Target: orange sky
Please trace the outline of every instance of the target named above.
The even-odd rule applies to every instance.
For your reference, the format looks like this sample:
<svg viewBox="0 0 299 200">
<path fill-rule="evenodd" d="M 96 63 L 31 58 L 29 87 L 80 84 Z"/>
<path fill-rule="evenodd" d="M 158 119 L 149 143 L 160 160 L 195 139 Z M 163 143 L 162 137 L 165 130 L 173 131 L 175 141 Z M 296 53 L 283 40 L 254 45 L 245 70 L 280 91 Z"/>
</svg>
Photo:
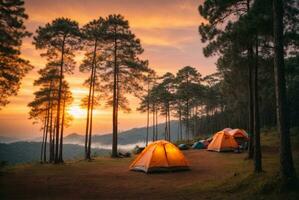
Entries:
<svg viewBox="0 0 299 200">
<path fill-rule="evenodd" d="M 150 66 L 156 70 L 160 75 L 168 71 L 175 73 L 180 68 L 187 65 L 195 67 L 204 75 L 215 72 L 215 58 L 205 58 L 202 53 L 202 46 L 198 32 L 198 25 L 203 21 L 198 13 L 197 8 L 202 1 L 196 0 L 152 0 L 148 1 L 132 0 L 90 0 L 86 1 L 78 0 L 25 0 L 25 7 L 30 19 L 25 23 L 29 31 L 34 32 L 37 27 L 51 21 L 57 17 L 68 17 L 78 21 L 81 26 L 91 20 L 100 16 L 104 17 L 110 14 L 122 14 L 128 20 L 133 31 L 141 41 L 145 51 L 142 57 L 149 60 Z M 32 121 L 28 120 L 28 114 L 29 110 L 27 104 L 34 99 L 33 94 L 38 88 L 33 87 L 33 82 L 37 77 L 37 71 L 44 66 L 45 60 L 39 56 L 40 52 L 36 51 L 32 45 L 32 37 L 24 41 L 22 48 L 22 56 L 30 61 L 35 67 L 23 80 L 18 96 L 10 98 L 10 104 L 0 110 L 0 135 L 20 138 L 39 137 L 41 134 L 39 130 L 39 125 L 32 125 Z M 85 117 L 82 116 L 83 112 L 77 109 L 81 98 L 87 94 L 87 89 L 81 85 L 88 75 L 81 73 L 76 69 L 75 73 L 67 77 L 75 100 L 71 108 L 70 112 L 74 113 L 78 112 L 81 116 L 75 117 L 71 125 L 65 130 L 66 134 L 75 132 L 83 134 L 85 125 Z M 145 126 L 146 116 L 135 111 L 134 107 L 138 106 L 138 101 L 131 97 L 130 105 L 133 111 L 129 114 L 125 113 L 120 115 L 120 131 L 135 127 Z M 94 133 L 107 133 L 111 132 L 111 109 L 98 108 L 95 114 Z M 77 55 L 76 60 L 78 65 L 83 55 Z"/>
</svg>

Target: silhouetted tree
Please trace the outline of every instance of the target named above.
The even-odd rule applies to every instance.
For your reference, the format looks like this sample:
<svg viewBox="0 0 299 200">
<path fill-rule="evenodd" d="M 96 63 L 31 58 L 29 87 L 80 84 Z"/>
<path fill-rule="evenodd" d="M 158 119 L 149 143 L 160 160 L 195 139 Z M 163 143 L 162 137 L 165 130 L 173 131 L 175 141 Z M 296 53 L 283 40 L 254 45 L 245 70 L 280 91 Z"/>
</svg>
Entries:
<svg viewBox="0 0 299 200">
<path fill-rule="evenodd" d="M 24 59 L 20 57 L 20 48 L 22 44 L 22 39 L 31 35 L 26 29 L 24 22 L 29 16 L 25 13 L 24 1 L 20 0 L 1 0 L 0 3 L 0 109 L 4 106 L 9 103 L 8 98 L 9 96 L 16 95 L 20 87 L 21 81 L 28 71 L 33 68 L 29 63 L 29 61 Z"/>
<path fill-rule="evenodd" d="M 95 87 L 97 83 L 96 83 L 98 79 L 100 68 L 103 64 L 105 54 L 104 50 L 105 46 L 105 40 L 106 27 L 105 20 L 100 17 L 99 19 L 91 21 L 82 28 L 83 42 L 84 48 L 86 51 L 84 60 L 80 67 L 80 71 L 84 72 L 86 71 L 90 72 L 90 77 L 86 82 L 89 88 L 89 92 L 87 100 L 87 118 L 86 122 L 85 143 L 85 159 L 91 160 L 91 139 L 92 133 L 93 107 L 94 107 L 93 103 L 95 100 L 94 94 L 95 92 L 95 88 L 99 88 L 99 86 Z"/>
<path fill-rule="evenodd" d="M 140 105 L 137 109 L 139 111 L 144 113 L 145 112 L 147 113 L 147 117 L 146 128 L 147 126 L 146 133 L 146 146 L 148 145 L 149 139 L 149 130 L 150 116 L 150 112 L 153 112 L 153 105 L 151 93 L 152 88 L 156 85 L 156 81 L 157 77 L 156 76 L 156 72 L 153 70 L 151 70 L 149 69 L 146 76 L 145 80 L 146 88 L 146 93 L 139 99 L 141 100 Z M 154 136 L 155 129 L 154 126 L 154 119 L 153 122 L 153 127 L 152 125 L 153 131 L 153 138 Z"/>
<path fill-rule="evenodd" d="M 179 100 L 181 102 L 180 105 L 182 109 L 180 112 L 181 112 L 186 125 L 186 136 L 187 140 L 190 140 L 190 112 L 192 107 L 191 105 L 191 101 L 195 98 L 197 91 L 198 93 L 197 87 L 200 82 L 201 75 L 195 68 L 188 66 L 186 66 L 178 71 L 176 75 L 176 85 L 177 83 L 176 90 L 176 96 Z"/>
<path fill-rule="evenodd" d="M 283 181 L 283 184 L 287 186 L 287 187 L 292 185 L 296 179 L 296 175 L 294 166 L 293 161 L 290 138 L 289 127 L 288 111 L 286 87 L 285 75 L 284 52 L 284 27 L 283 23 L 284 9 L 284 5 L 282 0 L 273 0 L 273 19 L 274 49 L 274 63 L 275 85 L 276 99 L 277 121 L 277 129 L 280 136 L 280 175 Z"/>
<path fill-rule="evenodd" d="M 81 35 L 78 24 L 77 22 L 66 18 L 58 18 L 51 22 L 52 23 L 48 23 L 43 27 L 39 27 L 36 32 L 36 36 L 34 38 L 34 44 L 37 49 L 45 49 L 47 52 L 41 55 L 44 56 L 49 60 L 59 61 L 59 74 L 58 97 L 56 118 L 56 122 L 55 126 L 56 130 L 55 132 L 56 136 L 55 163 L 64 162 L 58 158 L 61 157 L 58 155 L 60 128 L 61 119 L 62 95 L 62 85 L 65 71 L 71 72 L 75 66 L 74 56 L 74 52 L 80 48 L 80 37 Z"/>
<path fill-rule="evenodd" d="M 140 42 L 130 30 L 128 21 L 124 19 L 124 17 L 120 15 L 111 15 L 106 19 L 107 27 L 107 36 L 106 40 L 107 44 L 106 52 L 107 56 L 105 68 L 104 72 L 102 74 L 102 81 L 107 92 L 107 94 L 111 94 L 108 99 L 108 103 L 113 107 L 113 112 L 112 116 L 113 120 L 113 132 L 112 153 L 112 157 L 117 157 L 117 145 L 118 123 L 118 112 L 119 108 L 129 111 L 128 102 L 125 94 L 130 93 L 140 97 L 139 93 L 142 89 L 141 81 L 144 80 L 144 72 L 148 71 L 147 62 L 140 59 L 137 57 L 144 52 L 143 51 Z"/>
<path fill-rule="evenodd" d="M 49 153 L 50 155 L 49 162 L 53 162 L 53 150 L 54 142 L 53 138 L 54 132 L 52 132 L 53 128 L 53 110 L 57 107 L 58 97 L 59 71 L 56 65 L 55 67 L 55 63 L 49 63 L 46 67 L 40 70 L 39 71 L 40 77 L 33 84 L 40 87 L 38 91 L 34 93 L 35 95 L 35 99 L 27 105 L 31 108 L 29 115 L 31 119 L 35 120 L 34 123 L 42 123 L 43 137 L 41 153 L 41 161 L 46 162 L 47 160 L 46 156 L 47 154 L 47 140 L 49 137 L 49 143 L 50 144 Z M 60 141 L 59 156 L 62 161 L 63 140 L 62 142 L 63 131 L 64 125 L 68 125 L 71 118 L 65 111 L 67 106 L 71 105 L 72 99 L 72 95 L 69 89 L 67 82 L 63 81 L 62 93 L 63 99 L 62 105 L 63 107 L 60 137 Z"/>
</svg>

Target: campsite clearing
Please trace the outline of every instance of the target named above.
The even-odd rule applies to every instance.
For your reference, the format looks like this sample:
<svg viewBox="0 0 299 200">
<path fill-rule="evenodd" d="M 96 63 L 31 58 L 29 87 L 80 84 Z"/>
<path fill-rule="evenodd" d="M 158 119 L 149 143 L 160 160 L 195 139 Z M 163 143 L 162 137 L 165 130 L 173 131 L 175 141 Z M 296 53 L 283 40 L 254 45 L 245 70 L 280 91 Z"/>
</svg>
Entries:
<svg viewBox="0 0 299 200">
<path fill-rule="evenodd" d="M 263 161 L 265 172 L 258 177 L 251 175 L 252 167 L 252 161 L 245 160 L 246 153 L 221 153 L 211 152 L 204 150 L 188 150 L 183 152 L 191 165 L 191 170 L 181 172 L 165 173 L 147 174 L 140 172 L 129 171 L 129 166 L 134 158 L 113 159 L 105 157 L 100 157 L 91 162 L 79 161 L 70 161 L 62 165 L 34 164 L 28 164 L 5 167 L 0 174 L 0 199 L 19 199 L 17 198 L 35 199 L 45 198 L 52 199 L 165 199 L 257 199 L 261 198 L 266 199 L 270 198 L 275 199 L 282 197 L 285 199 L 298 199 L 298 192 L 289 192 L 287 197 L 283 194 L 277 195 L 274 191 L 275 179 L 271 178 L 277 173 L 278 167 L 278 148 L 274 145 L 278 142 L 272 134 L 268 134 L 262 136 L 263 152 Z M 298 158 L 299 152 L 298 144 L 296 142 L 294 156 Z M 299 164 L 298 159 L 295 159 L 297 171 L 299 171 Z"/>
</svg>

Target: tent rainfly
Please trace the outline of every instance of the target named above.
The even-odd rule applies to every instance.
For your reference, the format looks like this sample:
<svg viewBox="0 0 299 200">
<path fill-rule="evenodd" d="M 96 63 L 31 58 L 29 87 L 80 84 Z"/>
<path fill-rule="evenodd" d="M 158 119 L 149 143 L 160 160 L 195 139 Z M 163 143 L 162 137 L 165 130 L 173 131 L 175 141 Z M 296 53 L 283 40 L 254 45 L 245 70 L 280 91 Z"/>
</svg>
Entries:
<svg viewBox="0 0 299 200">
<path fill-rule="evenodd" d="M 189 165 L 182 152 L 173 144 L 167 141 L 163 140 L 159 140 L 148 145 L 142 152 L 133 162 L 128 169 L 136 171 L 142 171 L 146 173 L 154 172 L 167 171 L 189 170 Z"/>
<path fill-rule="evenodd" d="M 221 132 L 217 132 L 213 137 L 213 139 L 209 145 L 208 148 L 209 151 L 219 151 L 217 152 L 226 151 L 232 151 L 239 147 L 239 146 L 235 139 L 228 133 L 224 131 L 219 131 Z"/>
</svg>

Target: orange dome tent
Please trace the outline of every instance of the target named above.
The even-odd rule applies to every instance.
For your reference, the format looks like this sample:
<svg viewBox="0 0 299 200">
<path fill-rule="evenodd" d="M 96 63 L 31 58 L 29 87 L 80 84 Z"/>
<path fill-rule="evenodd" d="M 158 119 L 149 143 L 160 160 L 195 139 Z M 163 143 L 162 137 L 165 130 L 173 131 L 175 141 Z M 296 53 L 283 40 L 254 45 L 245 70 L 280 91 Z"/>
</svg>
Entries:
<svg viewBox="0 0 299 200">
<path fill-rule="evenodd" d="M 148 172 L 163 171 L 168 171 L 185 170 L 189 169 L 189 165 L 182 152 L 173 144 L 164 140 L 159 140 L 148 145 L 142 152 L 133 162 L 130 166 L 129 168 L 130 170 L 141 171 L 148 173 Z"/>
<path fill-rule="evenodd" d="M 207 149 L 211 151 L 219 151 L 217 152 L 224 151 L 231 151 L 239 147 L 238 144 L 232 136 L 228 133 L 224 131 L 219 131 L 221 132 L 217 132 L 213 137 L 213 139 L 209 145 Z"/>
</svg>

